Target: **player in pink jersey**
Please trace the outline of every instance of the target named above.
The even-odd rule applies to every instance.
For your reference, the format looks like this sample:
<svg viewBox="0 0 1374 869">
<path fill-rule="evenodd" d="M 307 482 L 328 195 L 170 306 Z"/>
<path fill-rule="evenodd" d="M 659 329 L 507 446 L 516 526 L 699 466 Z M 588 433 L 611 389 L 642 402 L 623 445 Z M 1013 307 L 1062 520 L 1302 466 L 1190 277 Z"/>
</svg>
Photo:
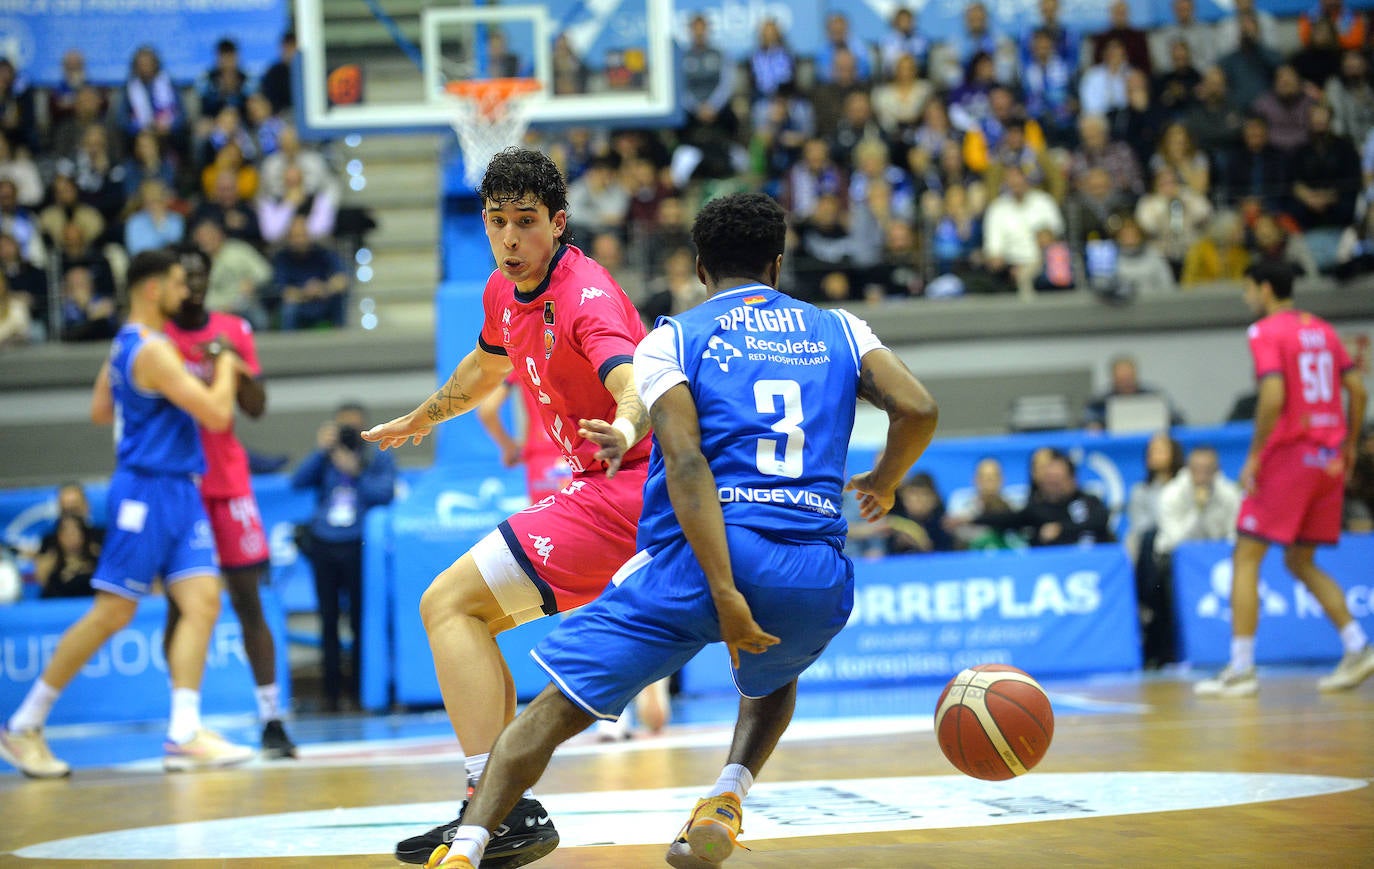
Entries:
<svg viewBox="0 0 1374 869">
<path fill-rule="evenodd" d="M 634 306 L 605 269 L 562 240 L 567 224 L 565 182 L 555 164 L 541 152 L 510 148 L 491 160 L 480 188 L 485 229 L 497 266 L 483 290 L 484 323 L 475 348 L 460 362 L 447 382 L 412 412 L 363 433 L 384 449 L 422 440 L 436 424 L 475 408 L 513 372 L 538 403 L 538 422 L 572 467 L 572 481 L 557 493 L 512 516 L 436 578 L 422 597 L 421 608 L 446 709 L 466 756 L 469 784 L 480 778 L 490 748 L 517 708 L 514 684 L 494 637 L 503 630 L 589 602 L 605 588 L 614 572 L 633 555 L 649 455 L 648 416 L 634 385 L 632 357 L 645 332 Z M 559 838 L 542 806 L 526 793 L 488 848 L 486 866 L 522 865 L 554 849 Z M 423 863 L 437 845 L 449 843 L 462 818 L 398 843 L 395 855 L 404 862 Z"/>
<path fill-rule="evenodd" d="M 1197 683 L 1195 692 L 1204 697 L 1252 697 L 1258 690 L 1254 661 L 1260 565 L 1271 544 L 1284 546 L 1286 567 L 1311 591 L 1338 630 L 1345 654 L 1334 671 L 1317 682 L 1322 691 L 1347 690 L 1374 674 L 1374 650 L 1360 624 L 1351 617 L 1342 587 L 1314 563 L 1314 546 L 1336 544 L 1340 534 L 1345 479 L 1352 466 L 1366 405 L 1366 392 L 1360 376 L 1334 329 L 1319 317 L 1293 308 L 1291 271 L 1284 265 L 1261 263 L 1246 271 L 1245 302 L 1262 318 L 1248 330 L 1259 390 L 1252 444 L 1239 479 L 1247 494 L 1240 510 L 1234 554 L 1231 601 L 1233 638 L 1229 664 L 1217 677 Z M 1349 393 L 1349 408 L 1344 407 L 1342 388 Z"/>
<path fill-rule="evenodd" d="M 297 749 L 284 730 L 277 683 L 274 639 L 263 615 L 259 591 L 269 559 L 269 546 L 252 487 L 247 453 L 231 427 L 223 432 L 213 432 L 199 427 L 207 468 L 200 484 L 201 496 L 213 531 L 222 571 L 243 635 L 243 642 L 255 680 L 264 757 L 295 758 Z M 181 251 L 180 260 L 187 273 L 188 294 L 177 314 L 163 327 L 193 373 L 208 382 L 221 347 L 234 350 L 254 376 L 240 378 L 237 393 L 238 406 L 251 417 L 258 418 L 265 412 L 266 398 L 252 328 L 241 316 L 205 309 L 210 261 L 198 248 Z M 169 604 L 167 637 L 179 613 Z"/>
</svg>

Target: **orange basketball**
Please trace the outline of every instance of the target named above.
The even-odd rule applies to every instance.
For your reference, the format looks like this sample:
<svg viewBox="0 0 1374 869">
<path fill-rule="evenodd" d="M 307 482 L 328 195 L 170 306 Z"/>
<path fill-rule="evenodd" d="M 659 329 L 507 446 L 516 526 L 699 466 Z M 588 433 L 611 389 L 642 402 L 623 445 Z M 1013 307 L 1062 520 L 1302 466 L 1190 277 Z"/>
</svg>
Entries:
<svg viewBox="0 0 1374 869">
<path fill-rule="evenodd" d="M 327 78 L 327 92 L 330 103 L 334 105 L 347 105 L 354 104 L 360 101 L 362 96 L 363 76 L 361 67 L 356 64 L 344 64 L 331 71 Z"/>
<path fill-rule="evenodd" d="M 984 664 L 963 670 L 948 683 L 938 700 L 934 723 L 937 739 L 944 755 L 960 771 L 975 778 L 997 781 L 1013 778 L 1034 768 L 1046 754 L 1053 736 L 1054 714 L 1046 693 L 1032 677 L 1015 667 L 997 664 Z"/>
</svg>

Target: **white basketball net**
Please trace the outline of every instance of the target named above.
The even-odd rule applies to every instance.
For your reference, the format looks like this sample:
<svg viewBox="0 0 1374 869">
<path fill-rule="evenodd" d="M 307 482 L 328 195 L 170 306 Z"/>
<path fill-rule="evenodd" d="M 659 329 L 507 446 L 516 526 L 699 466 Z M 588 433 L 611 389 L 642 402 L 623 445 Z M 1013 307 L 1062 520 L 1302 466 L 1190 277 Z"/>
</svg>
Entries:
<svg viewBox="0 0 1374 869">
<path fill-rule="evenodd" d="M 489 162 L 497 153 L 522 141 L 530 120 L 530 110 L 540 94 L 537 89 L 507 94 L 497 90 L 473 94 L 449 94 L 453 109 L 451 124 L 457 136 L 463 156 L 465 182 L 475 189 L 479 186 Z"/>
</svg>

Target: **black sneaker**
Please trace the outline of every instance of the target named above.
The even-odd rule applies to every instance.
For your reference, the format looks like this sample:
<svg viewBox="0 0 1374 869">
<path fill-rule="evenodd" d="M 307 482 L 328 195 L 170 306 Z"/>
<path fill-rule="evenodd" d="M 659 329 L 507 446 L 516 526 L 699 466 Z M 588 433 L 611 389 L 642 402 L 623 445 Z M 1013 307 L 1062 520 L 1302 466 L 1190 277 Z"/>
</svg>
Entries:
<svg viewBox="0 0 1374 869">
<path fill-rule="evenodd" d="M 559 836 L 549 818 L 548 814 L 537 800 L 522 798 L 500 826 L 495 830 L 482 858 L 483 869 L 514 869 L 539 859 L 553 851 L 559 843 Z M 465 799 L 457 819 L 397 843 L 395 857 L 402 862 L 423 865 L 438 845 L 451 845 L 467 805 Z"/>
<path fill-rule="evenodd" d="M 297 748 L 285 731 L 283 723 L 279 720 L 274 719 L 267 722 L 264 726 L 261 739 L 262 756 L 267 759 L 292 759 L 297 757 Z"/>
</svg>

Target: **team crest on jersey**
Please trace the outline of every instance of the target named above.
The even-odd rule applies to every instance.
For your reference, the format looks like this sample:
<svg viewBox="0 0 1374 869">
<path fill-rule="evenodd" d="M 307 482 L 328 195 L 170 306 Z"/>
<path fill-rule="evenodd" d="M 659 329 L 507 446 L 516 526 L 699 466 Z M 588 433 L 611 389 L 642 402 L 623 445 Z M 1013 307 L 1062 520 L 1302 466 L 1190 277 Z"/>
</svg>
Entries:
<svg viewBox="0 0 1374 869">
<path fill-rule="evenodd" d="M 754 305 L 763 303 L 767 301 L 767 297 L 762 295 L 744 297 L 743 303 L 747 305 Z"/>
<path fill-rule="evenodd" d="M 554 348 L 556 339 L 554 329 L 550 327 L 546 327 L 544 331 L 544 352 L 546 360 L 550 359 Z"/>
<path fill-rule="evenodd" d="M 579 303 L 579 307 L 587 301 L 605 296 L 605 292 L 599 288 L 591 287 L 584 287 L 581 292 L 581 298 Z"/>
<path fill-rule="evenodd" d="M 543 308 L 543 321 L 545 325 L 552 326 L 555 324 L 554 313 L 554 300 L 545 300 Z"/>
<path fill-rule="evenodd" d="M 708 348 L 702 353 L 702 359 L 709 359 L 715 361 L 723 372 L 728 372 L 730 360 L 743 356 L 740 351 L 728 342 L 718 336 L 712 336 L 708 343 Z"/>
</svg>

